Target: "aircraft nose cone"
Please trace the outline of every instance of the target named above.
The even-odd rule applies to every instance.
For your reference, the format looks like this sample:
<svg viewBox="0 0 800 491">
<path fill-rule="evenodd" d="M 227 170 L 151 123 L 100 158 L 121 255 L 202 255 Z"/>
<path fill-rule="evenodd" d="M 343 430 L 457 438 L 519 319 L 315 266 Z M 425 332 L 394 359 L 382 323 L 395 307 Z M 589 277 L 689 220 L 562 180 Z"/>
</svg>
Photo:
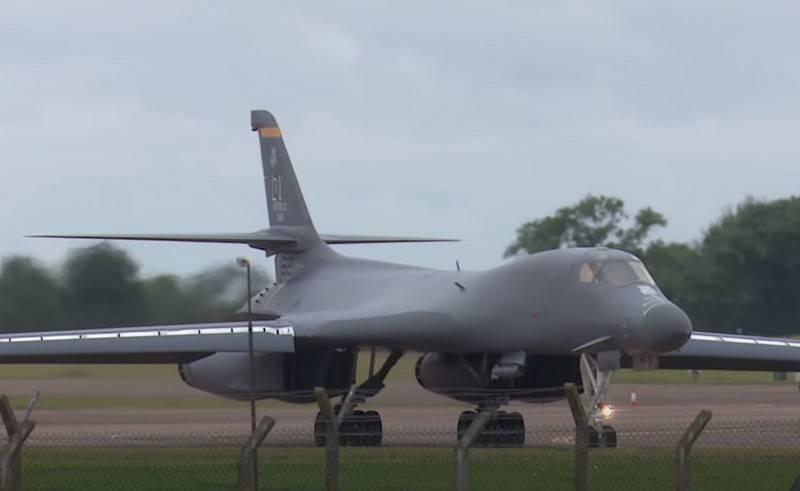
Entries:
<svg viewBox="0 0 800 491">
<path fill-rule="evenodd" d="M 648 340 L 648 351 L 662 353 L 677 350 L 688 341 L 692 332 L 692 325 L 690 319 L 684 311 L 674 304 L 667 302 L 655 306 L 646 311 L 643 317 L 642 326 Z"/>
</svg>

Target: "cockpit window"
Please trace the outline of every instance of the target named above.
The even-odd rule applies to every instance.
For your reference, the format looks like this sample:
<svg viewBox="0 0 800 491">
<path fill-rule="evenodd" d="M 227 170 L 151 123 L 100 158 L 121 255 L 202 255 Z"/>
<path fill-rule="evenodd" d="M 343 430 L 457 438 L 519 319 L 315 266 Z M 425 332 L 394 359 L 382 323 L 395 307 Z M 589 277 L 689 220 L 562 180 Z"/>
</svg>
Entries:
<svg viewBox="0 0 800 491">
<path fill-rule="evenodd" d="M 627 261 L 598 261 L 586 262 L 581 265 L 578 270 L 578 281 L 584 283 L 604 283 L 614 285 L 621 286 L 633 283 L 642 283 L 650 285 L 655 285 L 654 280 L 641 262 L 629 260 Z"/>
<path fill-rule="evenodd" d="M 599 270 L 600 263 L 594 262 L 586 262 L 581 265 L 579 269 L 579 281 L 583 283 L 595 283 L 597 280 L 597 274 Z"/>
</svg>

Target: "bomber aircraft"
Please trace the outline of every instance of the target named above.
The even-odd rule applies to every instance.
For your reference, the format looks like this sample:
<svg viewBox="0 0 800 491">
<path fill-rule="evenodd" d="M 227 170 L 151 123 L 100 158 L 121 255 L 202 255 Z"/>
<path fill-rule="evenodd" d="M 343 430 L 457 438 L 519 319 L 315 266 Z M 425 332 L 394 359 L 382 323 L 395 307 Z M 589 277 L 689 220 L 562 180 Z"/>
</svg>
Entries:
<svg viewBox="0 0 800 491">
<path fill-rule="evenodd" d="M 0 363 L 176 363 L 181 377 L 190 386 L 221 396 L 243 400 L 274 398 L 296 403 L 311 403 L 316 385 L 342 400 L 342 439 L 351 445 L 380 445 L 383 430 L 379 413 L 355 409 L 383 388 L 387 374 L 405 352 L 421 353 L 416 364 L 416 379 L 423 388 L 486 409 L 496 409 L 512 401 L 545 402 L 564 397 L 563 385 L 569 381 L 582 387 L 587 410 L 596 429 L 592 441 L 614 447 L 617 434 L 604 421 L 606 391 L 614 370 L 624 367 L 642 368 L 800 371 L 800 341 L 694 331 L 686 313 L 666 298 L 638 257 L 622 251 L 598 247 L 559 249 L 518 257 L 488 271 L 437 270 L 342 256 L 329 246 L 337 244 L 433 241 L 440 239 L 329 235 L 320 235 L 313 224 L 274 116 L 265 110 L 251 112 L 251 123 L 260 143 L 269 227 L 249 234 L 51 235 L 45 237 L 226 243 L 242 243 L 274 256 L 276 281 L 257 292 L 250 301 L 255 373 L 251 384 L 247 324 L 244 320 L 216 323 L 0 334 Z M 481 437 L 490 444 L 501 436 L 514 444 L 523 444 L 526 426 L 520 413 L 499 411 Z M 355 375 L 358 350 L 388 351 L 384 364 L 359 383 Z M 316 444 L 325 444 L 325 420 L 318 414 L 314 430 Z M 460 435 L 476 413 L 464 411 L 455 427 Z"/>
</svg>

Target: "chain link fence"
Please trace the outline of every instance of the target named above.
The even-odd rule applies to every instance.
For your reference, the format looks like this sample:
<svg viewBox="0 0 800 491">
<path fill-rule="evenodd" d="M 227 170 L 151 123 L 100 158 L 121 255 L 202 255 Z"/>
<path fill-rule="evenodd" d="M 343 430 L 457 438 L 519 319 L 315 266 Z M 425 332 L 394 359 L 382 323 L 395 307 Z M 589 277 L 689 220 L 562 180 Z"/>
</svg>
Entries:
<svg viewBox="0 0 800 491">
<path fill-rule="evenodd" d="M 40 427 L 29 438 L 22 453 L 22 489 L 29 490 L 227 490 L 237 489 L 238 469 L 241 449 L 249 435 L 245 433 L 189 434 L 86 433 L 54 434 Z M 741 422 L 716 422 L 712 419 L 693 448 L 690 459 L 692 489 L 709 490 L 788 490 L 800 472 L 800 418 L 785 420 Z M 376 447 L 343 446 L 339 450 L 339 481 L 342 490 L 454 490 L 456 427 L 441 427 L 399 432 L 386 427 L 383 445 Z M 480 445 L 469 450 L 469 482 L 471 490 L 574 490 L 575 427 L 566 424 L 553 426 L 528 426 L 523 443 Z M 675 449 L 687 425 L 671 423 L 641 425 L 620 421 L 617 427 L 618 447 L 590 449 L 588 488 L 592 490 L 646 489 L 676 489 Z M 319 490 L 325 487 L 326 466 L 325 449 L 315 446 L 312 429 L 282 428 L 279 421 L 258 450 L 260 490 Z"/>
</svg>

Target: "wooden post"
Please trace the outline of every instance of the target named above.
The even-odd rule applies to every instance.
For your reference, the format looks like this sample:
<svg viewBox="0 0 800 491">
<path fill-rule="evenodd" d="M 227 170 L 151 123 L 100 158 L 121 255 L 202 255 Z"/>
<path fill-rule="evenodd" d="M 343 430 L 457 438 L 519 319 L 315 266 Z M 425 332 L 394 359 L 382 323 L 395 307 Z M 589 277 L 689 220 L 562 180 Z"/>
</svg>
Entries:
<svg viewBox="0 0 800 491">
<path fill-rule="evenodd" d="M 19 491 L 21 487 L 21 450 L 24 443 L 35 427 L 35 423 L 26 418 L 22 423 L 18 423 L 12 407 L 6 395 L 0 395 L 0 413 L 8 435 L 7 445 L 0 452 L 0 491 Z"/>
<path fill-rule="evenodd" d="M 573 418 L 575 426 L 575 459 L 574 478 L 576 491 L 586 491 L 588 487 L 589 438 L 592 429 L 589 423 L 587 415 L 576 386 L 572 383 L 566 383 L 564 386 L 566 396 Z"/>
<path fill-rule="evenodd" d="M 458 443 L 456 451 L 456 491 L 468 491 L 469 486 L 468 465 L 468 450 L 475 442 L 482 431 L 495 415 L 495 408 L 488 411 L 481 411 L 462 436 Z"/>
<path fill-rule="evenodd" d="M 691 448 L 706 426 L 712 417 L 712 413 L 707 410 L 702 410 L 697 416 L 684 433 L 677 446 L 675 455 L 677 475 L 677 491 L 686 491 L 690 490 L 691 486 L 689 475 L 689 455 Z"/>
<path fill-rule="evenodd" d="M 239 469 L 239 491 L 257 491 L 257 478 L 258 472 L 256 455 L 258 448 L 276 423 L 275 419 L 265 415 L 261 420 L 249 437 L 243 446 L 241 450 Z"/>
<path fill-rule="evenodd" d="M 325 389 L 317 386 L 314 390 L 315 397 L 318 403 L 326 428 L 326 472 L 325 491 L 339 491 L 339 460 L 338 456 L 339 440 L 339 423 L 337 419 L 336 414 Z"/>
</svg>

